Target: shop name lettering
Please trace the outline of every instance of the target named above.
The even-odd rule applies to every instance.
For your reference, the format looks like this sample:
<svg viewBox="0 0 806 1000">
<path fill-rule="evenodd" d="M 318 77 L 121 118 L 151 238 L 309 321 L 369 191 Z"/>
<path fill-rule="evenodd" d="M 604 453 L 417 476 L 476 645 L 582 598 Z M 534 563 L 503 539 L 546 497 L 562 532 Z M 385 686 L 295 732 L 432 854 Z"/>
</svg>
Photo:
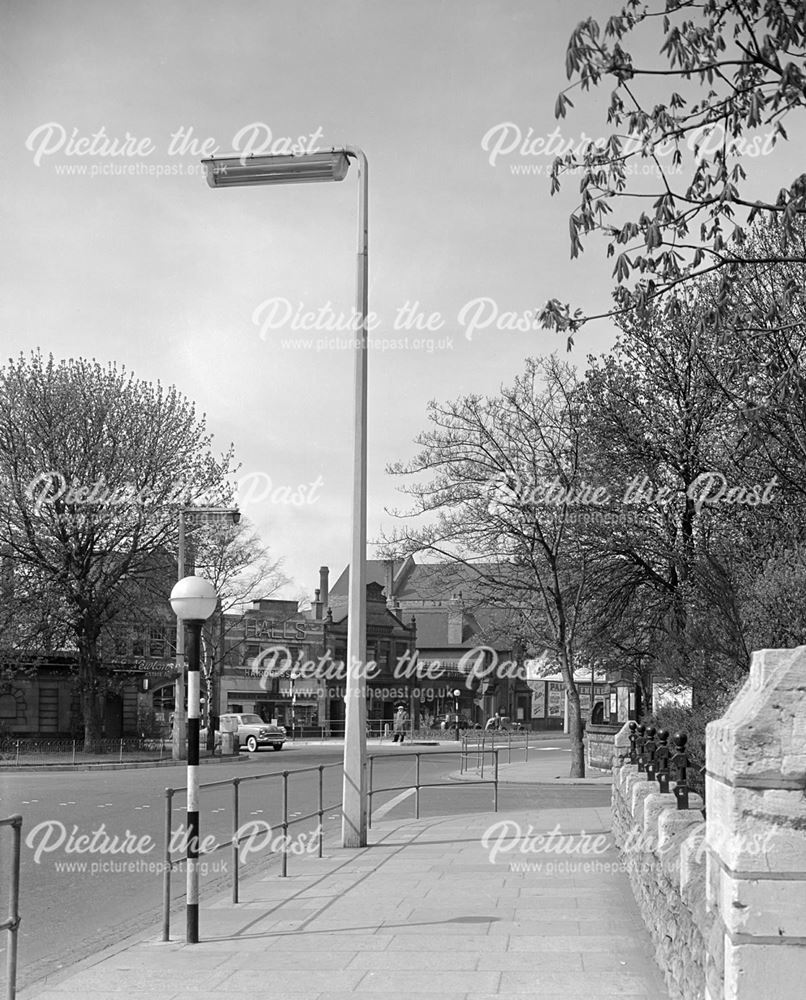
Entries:
<svg viewBox="0 0 806 1000">
<path fill-rule="evenodd" d="M 306 636 L 306 622 L 285 622 L 255 621 L 246 621 L 246 639 L 287 640 L 304 640 Z"/>
</svg>

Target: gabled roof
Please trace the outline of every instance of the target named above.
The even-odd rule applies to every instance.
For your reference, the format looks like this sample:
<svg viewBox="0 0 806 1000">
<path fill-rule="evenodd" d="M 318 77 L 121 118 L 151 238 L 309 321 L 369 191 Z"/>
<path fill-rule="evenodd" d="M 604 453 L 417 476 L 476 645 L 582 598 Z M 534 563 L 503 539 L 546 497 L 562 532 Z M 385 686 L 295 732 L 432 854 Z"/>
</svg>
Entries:
<svg viewBox="0 0 806 1000">
<path fill-rule="evenodd" d="M 498 650 L 510 650 L 511 639 L 487 631 L 480 623 L 476 615 L 465 611 L 462 616 L 462 640 L 459 644 L 449 642 L 448 620 L 450 612 L 446 609 L 419 609 L 414 612 L 416 623 L 416 645 L 419 650 L 434 649 L 470 649 L 482 645 L 486 645 Z"/>
<path fill-rule="evenodd" d="M 330 604 L 340 604 L 347 601 L 349 586 L 349 575 L 350 569 L 348 565 L 331 587 L 328 595 Z M 383 560 L 366 560 L 366 584 L 379 583 L 382 587 L 386 587 L 387 561 Z M 410 568 L 415 566 L 412 556 L 402 560 L 392 560 L 392 566 L 395 582 L 395 591 L 401 585 Z"/>
<path fill-rule="evenodd" d="M 412 614 L 417 620 L 417 648 L 471 648 L 481 644 L 507 651 L 511 645 L 512 630 L 511 623 L 512 611 L 491 605 L 489 596 L 484 594 L 479 583 L 479 573 L 504 577 L 508 567 L 481 563 L 476 567 L 453 562 L 416 564 L 412 557 L 393 561 L 394 583 L 393 601 L 400 606 L 396 610 L 400 618 L 407 622 Z M 335 620 L 343 620 L 346 614 L 350 567 L 346 567 L 330 591 L 329 598 Z M 387 582 L 387 563 L 383 560 L 367 560 L 367 583 L 385 587 Z M 449 611 L 463 611 L 462 644 L 448 643 L 448 615 Z"/>
<path fill-rule="evenodd" d="M 479 579 L 481 573 L 503 577 L 507 570 L 506 565 L 480 564 L 473 566 L 455 562 L 417 564 L 411 556 L 403 560 L 392 560 L 394 577 L 393 596 L 401 601 L 417 600 L 438 601 L 448 601 L 461 593 L 463 597 L 470 600 L 481 597 Z M 387 562 L 383 560 L 366 560 L 366 583 L 376 582 L 386 587 Z M 347 600 L 349 584 L 349 567 L 348 565 L 330 589 L 329 598 L 331 603 L 339 603 L 341 599 Z"/>
</svg>

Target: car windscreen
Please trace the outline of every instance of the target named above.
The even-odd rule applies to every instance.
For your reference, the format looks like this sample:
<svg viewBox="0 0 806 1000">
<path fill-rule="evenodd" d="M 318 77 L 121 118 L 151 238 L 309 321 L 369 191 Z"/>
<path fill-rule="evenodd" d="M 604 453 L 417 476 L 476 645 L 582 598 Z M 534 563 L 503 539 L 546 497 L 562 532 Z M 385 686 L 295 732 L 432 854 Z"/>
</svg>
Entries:
<svg viewBox="0 0 806 1000">
<path fill-rule="evenodd" d="M 257 715 L 242 715 L 241 720 L 242 724 L 249 725 L 265 725 L 262 719 Z"/>
</svg>

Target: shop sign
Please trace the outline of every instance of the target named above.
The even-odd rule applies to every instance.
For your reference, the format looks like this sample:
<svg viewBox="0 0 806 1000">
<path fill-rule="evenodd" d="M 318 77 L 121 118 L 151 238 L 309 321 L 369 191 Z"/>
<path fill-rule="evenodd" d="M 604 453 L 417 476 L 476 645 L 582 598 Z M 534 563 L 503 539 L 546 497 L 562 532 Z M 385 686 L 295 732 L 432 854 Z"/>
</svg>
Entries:
<svg viewBox="0 0 806 1000">
<path fill-rule="evenodd" d="M 323 635 L 323 625 L 303 621 L 290 621 L 276 622 L 263 619 L 251 618 L 245 618 L 245 639 L 252 639 L 274 641 L 290 641 L 321 640 Z"/>
</svg>

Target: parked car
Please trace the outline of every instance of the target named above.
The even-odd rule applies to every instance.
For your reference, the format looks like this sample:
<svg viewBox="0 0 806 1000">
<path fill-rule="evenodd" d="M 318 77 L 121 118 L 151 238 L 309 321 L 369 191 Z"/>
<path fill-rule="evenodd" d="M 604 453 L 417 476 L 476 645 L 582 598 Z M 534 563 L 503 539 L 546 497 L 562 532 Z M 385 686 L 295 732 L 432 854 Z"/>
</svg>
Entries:
<svg viewBox="0 0 806 1000">
<path fill-rule="evenodd" d="M 226 720 L 236 720 L 237 730 L 240 746 L 246 748 L 250 752 L 255 752 L 261 747 L 270 745 L 275 751 L 281 750 L 286 740 L 286 731 L 284 727 L 265 722 L 256 714 L 250 713 L 229 713 L 220 717 L 219 727 Z M 220 732 L 216 732 L 216 742 L 220 742 Z"/>
</svg>

